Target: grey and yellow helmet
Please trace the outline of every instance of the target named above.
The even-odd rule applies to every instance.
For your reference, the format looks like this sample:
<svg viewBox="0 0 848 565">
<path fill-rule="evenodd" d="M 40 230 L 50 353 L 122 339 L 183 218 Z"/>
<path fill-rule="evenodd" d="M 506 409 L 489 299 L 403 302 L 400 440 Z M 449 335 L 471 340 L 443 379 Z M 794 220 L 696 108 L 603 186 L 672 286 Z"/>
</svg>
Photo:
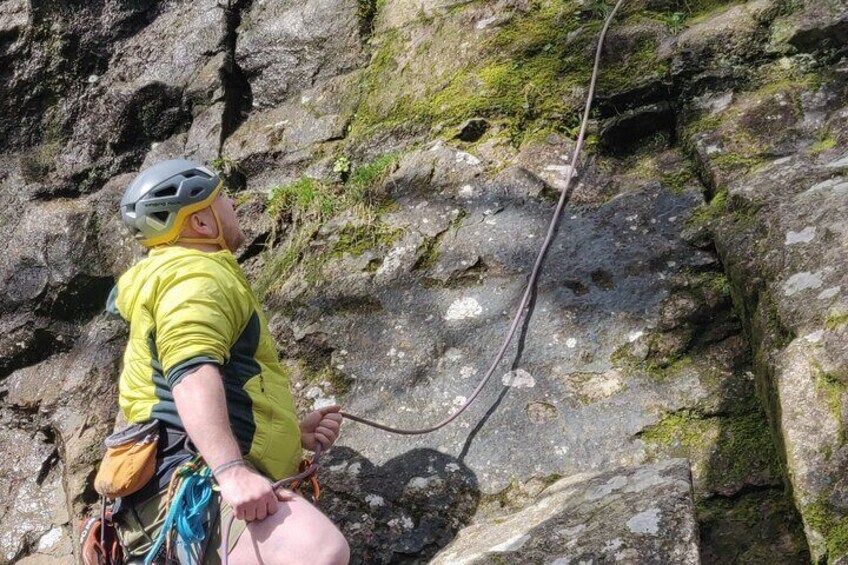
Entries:
<svg viewBox="0 0 848 565">
<path fill-rule="evenodd" d="M 129 228 L 133 236 L 143 245 L 149 247 L 175 242 L 179 238 L 185 220 L 189 215 L 210 206 L 221 190 L 222 184 L 218 175 L 206 167 L 188 160 L 168 160 L 145 169 L 133 181 L 124 193 L 120 206 L 123 221 Z"/>
</svg>

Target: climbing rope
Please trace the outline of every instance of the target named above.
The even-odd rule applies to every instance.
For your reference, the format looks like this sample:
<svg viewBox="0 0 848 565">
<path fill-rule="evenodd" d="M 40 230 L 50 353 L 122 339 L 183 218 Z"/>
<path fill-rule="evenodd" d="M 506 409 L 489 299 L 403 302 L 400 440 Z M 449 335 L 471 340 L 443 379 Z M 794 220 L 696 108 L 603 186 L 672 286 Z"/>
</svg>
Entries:
<svg viewBox="0 0 848 565">
<path fill-rule="evenodd" d="M 308 479 L 312 479 L 312 483 L 315 489 L 315 495 L 314 502 L 317 502 L 317 497 L 320 492 L 317 487 L 317 482 L 314 477 L 319 468 L 318 461 L 322 452 L 321 443 L 317 443 L 313 458 L 307 461 L 307 465 L 296 475 L 272 483 L 272 489 L 275 491 L 280 488 L 284 488 L 292 486 L 295 488 L 300 484 Z M 231 514 L 222 532 L 222 550 L 221 559 L 222 565 L 228 565 L 229 543 L 232 528 L 235 518 L 234 514 Z"/>
<path fill-rule="evenodd" d="M 205 539 L 206 533 L 203 523 L 207 513 L 207 509 L 212 497 L 212 485 L 211 472 L 207 466 L 192 462 L 179 469 L 173 475 L 179 478 L 169 484 L 168 511 L 159 536 L 145 558 L 144 565 L 151 565 L 159 555 L 163 545 L 167 543 L 167 553 L 170 553 L 170 537 L 173 530 L 187 548 L 194 544 L 199 544 Z M 187 551 L 190 565 L 192 560 L 191 552 Z M 180 487 L 173 488 L 178 480 Z"/>
<path fill-rule="evenodd" d="M 503 343 L 488 370 L 469 398 L 451 415 L 434 425 L 419 429 L 403 429 L 390 426 L 342 411 L 343 417 L 387 432 L 404 435 L 418 435 L 430 433 L 442 428 L 451 423 L 463 413 L 477 397 L 488 382 L 501 362 L 515 335 L 518 328 L 525 316 L 543 264 L 558 227 L 564 206 L 570 195 L 572 182 L 584 141 L 590 115 L 604 41 L 608 30 L 614 17 L 625 0 L 618 0 L 606 19 L 599 36 L 587 97 L 575 148 L 563 188 L 545 238 L 536 259 L 523 295 Z M 274 490 L 311 478 L 317 470 L 322 448 L 319 443 L 313 459 L 306 469 L 294 476 L 272 483 Z M 222 565 L 228 565 L 229 539 L 234 519 L 231 515 L 224 529 L 222 540 Z"/>
</svg>

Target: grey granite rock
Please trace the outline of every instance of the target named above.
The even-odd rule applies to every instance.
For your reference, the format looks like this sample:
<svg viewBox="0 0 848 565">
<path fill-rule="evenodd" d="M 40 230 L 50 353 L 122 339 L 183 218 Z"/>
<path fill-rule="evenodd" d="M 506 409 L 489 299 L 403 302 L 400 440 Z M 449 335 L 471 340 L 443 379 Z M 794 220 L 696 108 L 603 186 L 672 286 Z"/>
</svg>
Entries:
<svg viewBox="0 0 848 565">
<path fill-rule="evenodd" d="M 668 460 L 660 463 L 593 474 L 578 475 L 557 481 L 540 493 L 526 509 L 468 527 L 429 563 L 433 565 L 450 565 L 496 563 L 568 565 L 573 563 L 618 562 L 653 564 L 699 564 L 698 532 L 688 466 L 684 460 Z"/>
</svg>

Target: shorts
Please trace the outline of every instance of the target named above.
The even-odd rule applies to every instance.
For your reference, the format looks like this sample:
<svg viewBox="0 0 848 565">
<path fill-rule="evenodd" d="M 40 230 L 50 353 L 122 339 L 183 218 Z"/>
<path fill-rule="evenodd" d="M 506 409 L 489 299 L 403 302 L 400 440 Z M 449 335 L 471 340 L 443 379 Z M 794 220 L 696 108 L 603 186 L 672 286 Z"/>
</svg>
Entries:
<svg viewBox="0 0 848 565">
<path fill-rule="evenodd" d="M 127 553 L 127 565 L 141 564 L 148 551 L 152 548 L 161 531 L 167 512 L 167 488 L 153 497 L 134 506 L 123 508 L 115 519 L 118 536 Z M 219 565 L 221 561 L 220 554 L 222 532 L 232 515 L 232 509 L 224 502 L 216 491 L 210 501 L 204 521 L 207 534 L 203 543 L 187 547 L 175 536 L 176 554 L 180 563 L 197 563 L 203 565 Z M 229 549 L 232 550 L 247 525 L 246 521 L 235 519 L 229 537 Z"/>
</svg>

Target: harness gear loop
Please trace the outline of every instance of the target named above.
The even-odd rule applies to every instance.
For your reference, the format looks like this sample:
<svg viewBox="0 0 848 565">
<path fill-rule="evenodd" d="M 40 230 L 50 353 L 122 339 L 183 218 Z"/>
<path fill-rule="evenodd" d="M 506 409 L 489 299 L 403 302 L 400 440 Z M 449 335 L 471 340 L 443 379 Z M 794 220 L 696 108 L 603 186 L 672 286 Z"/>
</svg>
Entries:
<svg viewBox="0 0 848 565">
<path fill-rule="evenodd" d="M 107 506 L 105 498 L 101 498 L 101 505 L 98 514 L 90 517 L 82 523 L 80 539 L 80 557 L 83 565 L 124 565 L 124 551 L 118 539 L 112 520 L 111 508 Z"/>
<path fill-rule="evenodd" d="M 304 458 L 299 465 L 298 474 L 306 472 L 314 465 L 314 469 L 307 476 L 311 485 L 311 493 L 310 497 L 313 504 L 316 504 L 321 494 L 321 488 L 317 477 L 320 467 L 309 458 Z M 306 479 L 300 479 L 298 480 L 293 480 L 290 484 L 290 489 L 296 491 L 303 495 L 302 488 L 304 485 Z"/>
<path fill-rule="evenodd" d="M 144 565 L 151 565 L 158 556 L 164 544 L 167 557 L 172 554 L 173 546 L 171 538 L 175 533 L 187 546 L 200 543 L 206 538 L 207 533 L 202 523 L 212 496 L 211 470 L 197 458 L 181 466 L 174 474 L 169 484 L 167 505 L 168 509 L 160 534 L 145 557 Z M 191 553 L 188 558 L 191 562 Z"/>
</svg>

